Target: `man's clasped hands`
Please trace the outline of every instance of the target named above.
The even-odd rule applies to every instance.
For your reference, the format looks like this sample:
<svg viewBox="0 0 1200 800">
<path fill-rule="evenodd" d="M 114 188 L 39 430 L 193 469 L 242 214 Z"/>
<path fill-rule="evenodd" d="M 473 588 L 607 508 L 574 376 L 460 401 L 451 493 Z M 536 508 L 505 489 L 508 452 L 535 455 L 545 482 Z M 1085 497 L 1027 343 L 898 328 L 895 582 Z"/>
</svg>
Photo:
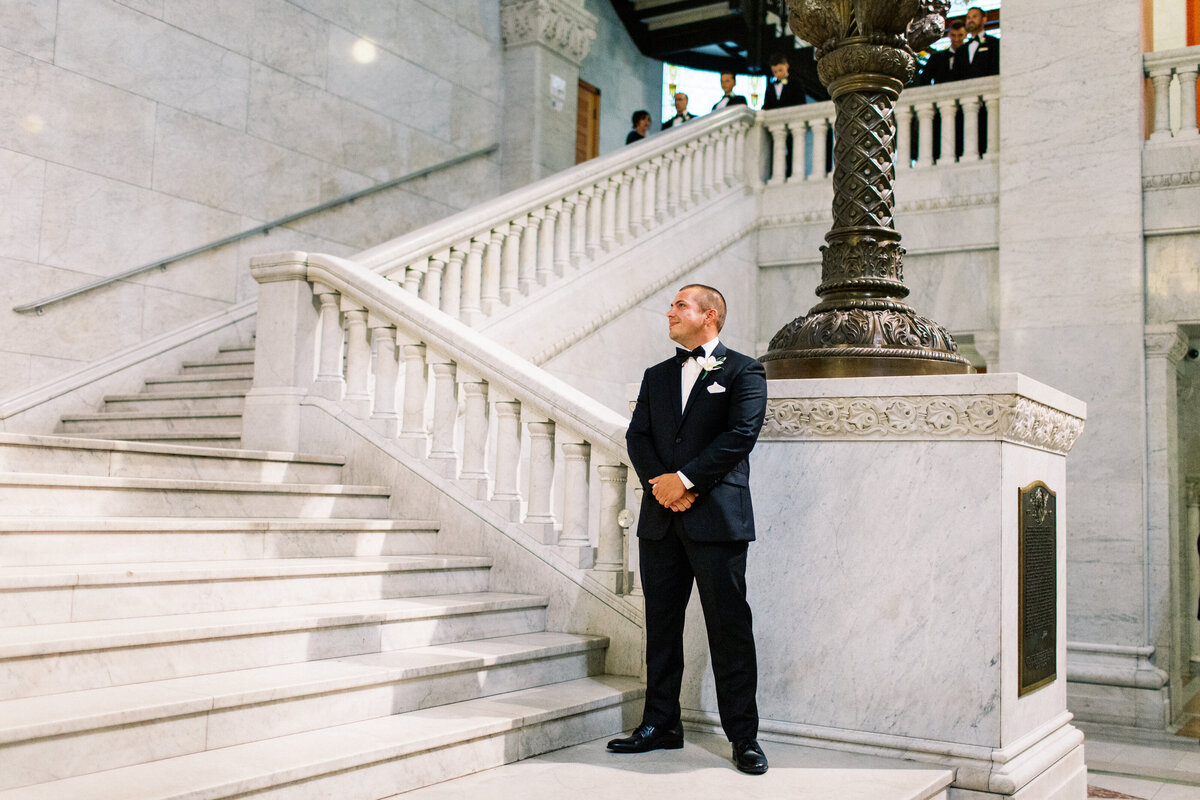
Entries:
<svg viewBox="0 0 1200 800">
<path fill-rule="evenodd" d="M 696 492 L 688 490 L 677 473 L 665 473 L 649 480 L 653 488 L 653 496 L 660 504 L 672 511 L 681 512 L 690 508 L 698 496 Z"/>
</svg>

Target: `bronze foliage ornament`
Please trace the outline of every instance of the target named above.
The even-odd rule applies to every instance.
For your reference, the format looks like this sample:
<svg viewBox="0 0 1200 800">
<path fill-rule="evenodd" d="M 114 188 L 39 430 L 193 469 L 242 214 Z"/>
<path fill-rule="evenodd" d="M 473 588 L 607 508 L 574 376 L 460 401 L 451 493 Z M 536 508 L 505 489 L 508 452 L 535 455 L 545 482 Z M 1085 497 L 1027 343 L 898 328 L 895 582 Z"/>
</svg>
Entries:
<svg viewBox="0 0 1200 800">
<path fill-rule="evenodd" d="M 918 314 L 902 300 L 909 294 L 903 280 L 903 249 L 893 221 L 896 129 L 894 105 L 902 89 L 913 77 L 917 52 L 942 36 L 949 0 L 792 0 L 789 4 L 789 26 L 797 36 L 816 45 L 819 77 L 831 93 L 836 111 L 834 128 L 833 223 L 822 249 L 822 281 L 815 292 L 821 300 L 806 315 L 797 318 L 776 333 L 762 359 L 770 379 L 928 374 L 962 374 L 972 371 L 949 334 L 940 324 Z"/>
</svg>

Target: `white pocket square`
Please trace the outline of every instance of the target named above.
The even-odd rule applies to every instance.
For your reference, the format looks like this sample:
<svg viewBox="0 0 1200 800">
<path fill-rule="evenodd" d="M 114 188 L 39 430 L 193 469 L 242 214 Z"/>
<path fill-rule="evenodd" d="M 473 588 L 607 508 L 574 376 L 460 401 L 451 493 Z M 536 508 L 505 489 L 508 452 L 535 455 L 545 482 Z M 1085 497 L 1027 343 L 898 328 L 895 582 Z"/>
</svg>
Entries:
<svg viewBox="0 0 1200 800">
<path fill-rule="evenodd" d="M 726 388 L 719 384 L 713 383 L 708 386 L 707 389 L 708 392 L 714 394 L 722 393 L 726 391 Z"/>
</svg>

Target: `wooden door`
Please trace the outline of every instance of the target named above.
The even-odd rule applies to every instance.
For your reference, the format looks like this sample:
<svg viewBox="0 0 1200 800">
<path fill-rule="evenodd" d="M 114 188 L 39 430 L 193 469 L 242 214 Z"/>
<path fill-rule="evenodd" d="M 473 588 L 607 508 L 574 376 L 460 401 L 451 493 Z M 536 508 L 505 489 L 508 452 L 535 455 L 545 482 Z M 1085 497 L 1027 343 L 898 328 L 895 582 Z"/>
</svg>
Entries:
<svg viewBox="0 0 1200 800">
<path fill-rule="evenodd" d="M 576 165 L 597 156 L 599 152 L 600 89 L 582 80 L 578 80 L 578 91 L 576 145 Z"/>
</svg>

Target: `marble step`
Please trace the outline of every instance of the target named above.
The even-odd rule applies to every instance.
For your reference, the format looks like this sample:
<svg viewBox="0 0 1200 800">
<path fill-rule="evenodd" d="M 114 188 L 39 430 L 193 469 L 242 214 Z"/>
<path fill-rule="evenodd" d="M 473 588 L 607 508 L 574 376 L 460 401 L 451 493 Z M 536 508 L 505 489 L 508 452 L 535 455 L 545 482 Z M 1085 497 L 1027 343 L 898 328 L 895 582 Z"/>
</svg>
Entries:
<svg viewBox="0 0 1200 800">
<path fill-rule="evenodd" d="M 109 516 L 252 517 L 341 517 L 364 518 L 388 516 L 389 487 L 298 483 L 274 484 L 246 481 L 221 481 L 20 473 L 0 474 L 0 516 L 33 516 L 42 515 L 88 517 Z"/>
<path fill-rule="evenodd" d="M 629 678 L 601 675 L 295 734 L 3 791 L 0 800 L 78 800 L 97 797 L 106 800 L 209 800 L 249 796 L 282 800 L 334 798 L 341 800 L 372 800 L 611 734 L 633 725 L 640 711 L 641 683 Z"/>
<path fill-rule="evenodd" d="M 143 382 L 146 393 L 157 393 L 161 392 L 176 393 L 187 391 L 201 391 L 250 390 L 254 373 L 250 369 L 235 373 L 211 375 L 177 375 L 148 378 Z"/>
<path fill-rule="evenodd" d="M 247 389 L 227 389 L 225 390 L 182 392 L 145 392 L 137 394 L 109 395 L 104 398 L 102 412 L 151 412 L 174 411 L 241 411 L 244 405 Z"/>
<path fill-rule="evenodd" d="M 11 627 L 0 630 L 0 697 L 11 698 L 39 696 L 217 672 L 301 662 L 542 631 L 545 627 L 546 597 L 488 592 L 349 602 Z"/>
<path fill-rule="evenodd" d="M 0 567 L 0 626 L 16 626 L 236 610 L 241 609 L 448 594 L 456 592 L 474 593 L 487 591 L 491 559 L 477 556 L 413 555 L 385 557 L 309 558 L 211 561 Z"/>
<path fill-rule="evenodd" d="M 545 632 L 223 673 L 0 702 L 0 789 L 27 785 L 307 731 L 603 674 L 606 638 Z"/>
<path fill-rule="evenodd" d="M 125 432 L 150 433 L 216 433 L 240 431 L 242 412 L 240 408 L 232 410 L 150 411 L 123 411 L 88 414 L 64 415 L 59 422 L 58 431 L 68 434 L 105 434 L 114 439 L 123 439 Z"/>
<path fill-rule="evenodd" d="M 179 374 L 187 376 L 203 375 L 207 376 L 216 375 L 237 375 L 253 372 L 253 356 L 235 355 L 214 358 L 201 361 L 183 361 Z"/>
<path fill-rule="evenodd" d="M 218 363 L 223 364 L 234 363 L 242 365 L 249 364 L 253 364 L 255 349 L 254 347 L 236 346 L 238 347 L 219 347 L 216 355 L 212 358 L 208 359 L 206 363 Z"/>
<path fill-rule="evenodd" d="M 269 482 L 337 483 L 340 479 L 344 458 L 340 456 L 210 448 L 107 440 L 61 435 L 35 435 L 0 433 L 0 472 L 60 472 L 75 475 L 105 475 L 115 477 L 145 477 L 211 480 L 249 480 Z"/>
<path fill-rule="evenodd" d="M 43 516 L 35 517 L 0 517 L 0 565 L 107 564 L 127 562 L 407 555 L 430 553 L 436 549 L 438 523 L 431 520 L 345 519 L 253 519 L 126 517 L 73 518 Z"/>
<path fill-rule="evenodd" d="M 119 435 L 120 441 L 153 443 L 169 445 L 174 444 L 197 447 L 239 449 L 241 444 L 241 430 L 206 433 L 167 433 L 141 432 L 134 430 L 127 431 L 104 432 L 103 436 L 111 439 L 114 433 Z"/>
</svg>

